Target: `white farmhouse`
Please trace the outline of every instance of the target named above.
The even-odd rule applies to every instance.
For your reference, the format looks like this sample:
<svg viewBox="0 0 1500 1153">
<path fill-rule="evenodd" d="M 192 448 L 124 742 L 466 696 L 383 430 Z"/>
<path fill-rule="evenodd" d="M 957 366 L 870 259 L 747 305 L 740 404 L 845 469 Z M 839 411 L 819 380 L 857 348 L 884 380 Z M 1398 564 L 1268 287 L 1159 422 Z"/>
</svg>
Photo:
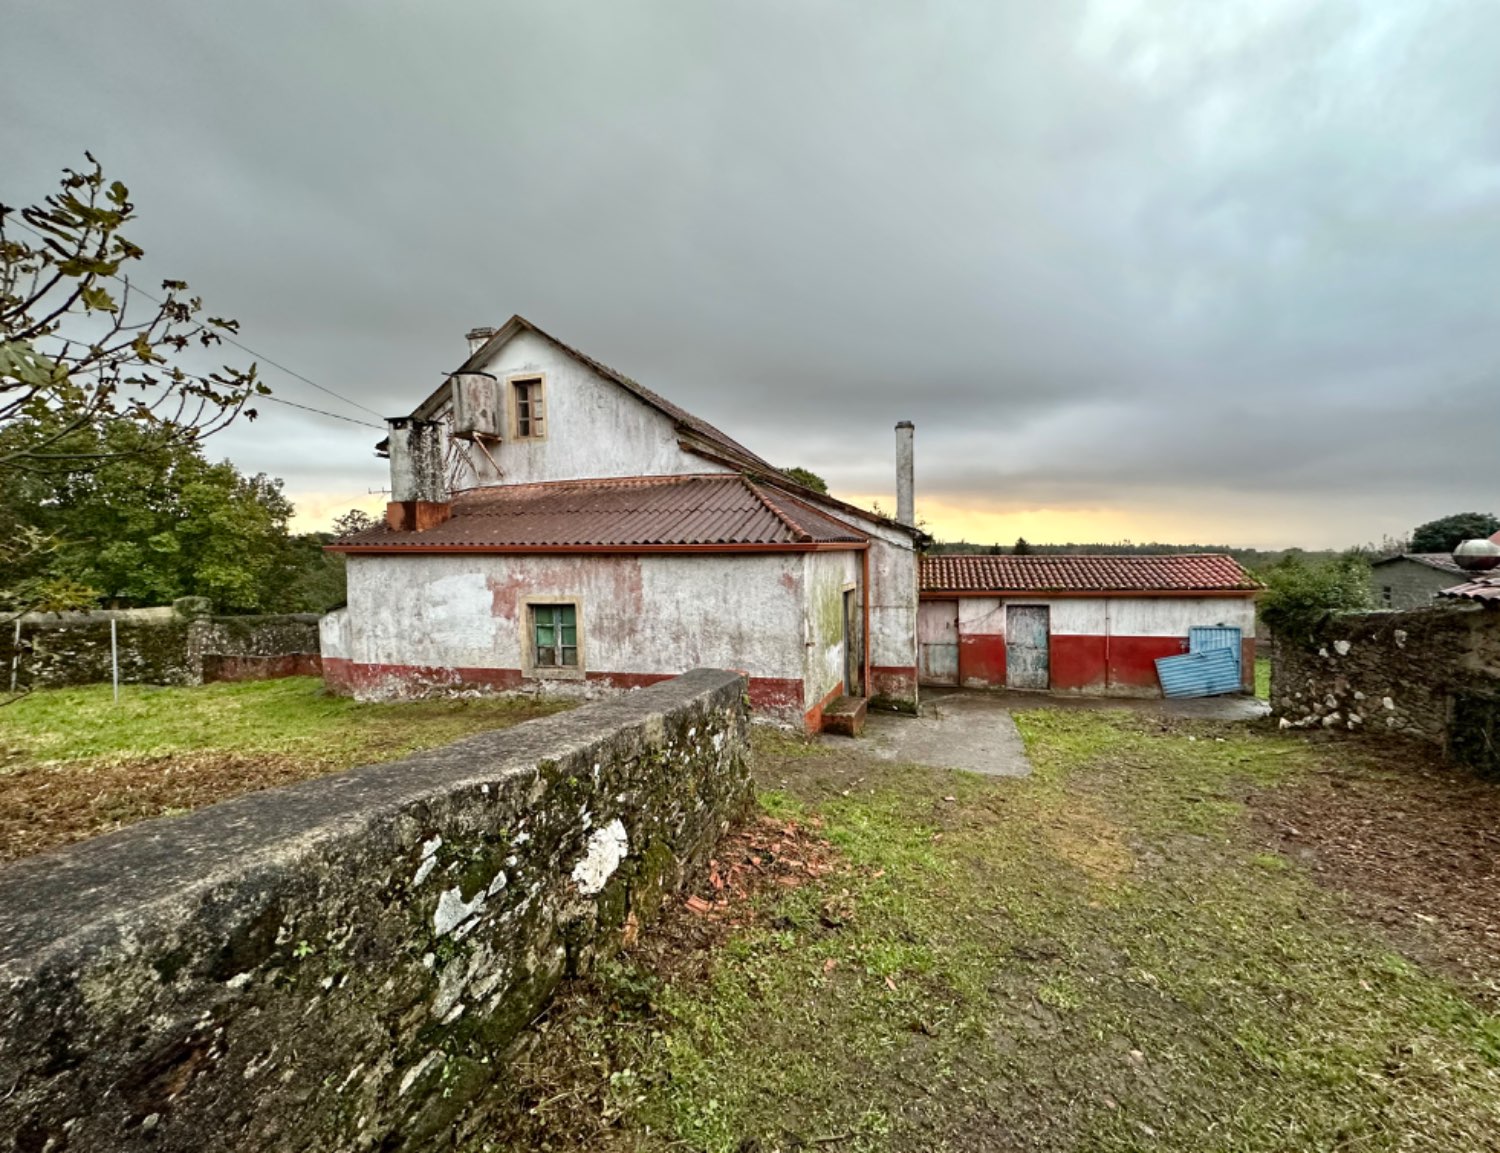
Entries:
<svg viewBox="0 0 1500 1153">
<path fill-rule="evenodd" d="M 406 696 L 465 684 L 499 689 L 642 686 L 702 665 L 746 671 L 752 708 L 819 729 L 825 709 L 842 696 L 910 710 L 917 705 L 918 549 L 927 541 L 912 520 L 911 425 L 898 425 L 898 517 L 895 521 L 805 488 L 723 433 L 516 316 L 498 329 L 474 330 L 467 361 L 409 416 L 389 421 L 392 497 L 384 522 L 328 546 L 348 557 L 348 604 L 323 620 L 322 660 L 330 689 L 367 698 Z"/>
</svg>

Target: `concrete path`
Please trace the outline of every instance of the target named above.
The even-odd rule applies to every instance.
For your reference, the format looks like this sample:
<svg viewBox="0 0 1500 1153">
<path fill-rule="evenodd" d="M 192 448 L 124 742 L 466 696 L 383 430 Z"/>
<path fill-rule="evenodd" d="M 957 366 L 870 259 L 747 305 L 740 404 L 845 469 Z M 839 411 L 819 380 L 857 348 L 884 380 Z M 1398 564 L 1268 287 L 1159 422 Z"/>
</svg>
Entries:
<svg viewBox="0 0 1500 1153">
<path fill-rule="evenodd" d="M 1266 701 L 1239 695 L 1185 700 L 1060 697 L 1044 694 L 923 689 L 921 717 L 869 712 L 864 733 L 857 743 L 882 760 L 1001 776 L 1026 776 L 1032 769 L 1012 715 L 1012 711 L 1043 708 L 1080 709 L 1121 708 L 1208 720 L 1251 720 L 1269 713 Z M 846 746 L 847 737 L 827 736 L 823 741 Z"/>
<path fill-rule="evenodd" d="M 920 717 L 870 712 L 860 744 L 883 760 L 1003 776 L 1025 776 L 1032 770 L 1024 745 L 1008 709 L 989 694 L 961 693 L 928 698 L 925 693 Z M 848 738 L 829 736 L 828 741 L 847 742 Z"/>
</svg>

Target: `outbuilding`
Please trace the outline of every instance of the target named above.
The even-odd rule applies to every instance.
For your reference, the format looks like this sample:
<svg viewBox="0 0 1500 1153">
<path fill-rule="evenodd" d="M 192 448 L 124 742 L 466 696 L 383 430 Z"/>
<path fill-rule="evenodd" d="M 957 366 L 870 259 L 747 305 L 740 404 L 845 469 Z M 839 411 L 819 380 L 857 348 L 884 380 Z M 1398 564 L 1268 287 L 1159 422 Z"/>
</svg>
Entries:
<svg viewBox="0 0 1500 1153">
<path fill-rule="evenodd" d="M 1237 651 L 1242 689 L 1254 690 L 1255 596 L 1261 586 L 1233 557 L 1217 554 L 1137 555 L 927 555 L 922 559 L 918 634 L 920 679 L 923 684 L 1034 690 L 1104 696 L 1161 696 L 1156 659 L 1187 653 L 1195 634 Z"/>
</svg>

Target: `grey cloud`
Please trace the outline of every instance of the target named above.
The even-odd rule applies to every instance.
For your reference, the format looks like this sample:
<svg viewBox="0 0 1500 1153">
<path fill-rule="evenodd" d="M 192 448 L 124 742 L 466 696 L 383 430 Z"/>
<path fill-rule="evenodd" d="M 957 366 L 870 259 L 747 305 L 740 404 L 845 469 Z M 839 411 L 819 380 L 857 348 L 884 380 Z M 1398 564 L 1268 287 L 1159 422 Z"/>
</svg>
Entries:
<svg viewBox="0 0 1500 1153">
<path fill-rule="evenodd" d="M 134 188 L 154 269 L 188 278 L 216 309 L 240 317 L 248 344 L 383 413 L 404 411 L 460 359 L 464 329 L 520 312 L 732 432 L 771 459 L 814 467 L 842 491 L 887 492 L 893 421 L 917 420 L 921 491 L 963 506 L 1162 508 L 1222 521 L 1221 539 L 1244 539 L 1241 497 L 1258 496 L 1258 526 L 1282 516 L 1286 543 L 1343 544 L 1494 499 L 1480 467 L 1500 431 L 1493 401 L 1500 364 L 1500 166 L 1499 7 L 1481 0 L 1418 4 L 1349 0 L 895 4 L 168 4 L 13 4 L 8 68 L 0 75 L 0 198 L 33 199 L 89 147 Z M 379 484 L 365 429 L 283 411 L 220 442 L 242 467 L 282 474 L 294 491 Z M 322 407 L 329 399 L 268 371 L 283 396 Z"/>
</svg>

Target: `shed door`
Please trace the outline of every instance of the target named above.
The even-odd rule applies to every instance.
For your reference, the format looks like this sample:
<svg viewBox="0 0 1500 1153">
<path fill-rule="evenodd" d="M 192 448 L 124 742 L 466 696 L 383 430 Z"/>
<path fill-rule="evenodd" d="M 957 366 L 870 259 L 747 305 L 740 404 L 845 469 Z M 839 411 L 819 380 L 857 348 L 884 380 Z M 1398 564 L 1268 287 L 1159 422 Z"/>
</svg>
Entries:
<svg viewBox="0 0 1500 1153">
<path fill-rule="evenodd" d="M 1050 612 L 1048 606 L 1011 605 L 1006 608 L 1006 655 L 1007 687 L 1014 689 L 1046 689 L 1050 688 L 1049 657 Z"/>
<path fill-rule="evenodd" d="M 918 628 L 919 656 L 919 679 L 921 683 L 944 685 L 956 685 L 958 680 L 958 602 L 954 600 L 941 601 L 922 601 L 919 605 Z"/>
</svg>

